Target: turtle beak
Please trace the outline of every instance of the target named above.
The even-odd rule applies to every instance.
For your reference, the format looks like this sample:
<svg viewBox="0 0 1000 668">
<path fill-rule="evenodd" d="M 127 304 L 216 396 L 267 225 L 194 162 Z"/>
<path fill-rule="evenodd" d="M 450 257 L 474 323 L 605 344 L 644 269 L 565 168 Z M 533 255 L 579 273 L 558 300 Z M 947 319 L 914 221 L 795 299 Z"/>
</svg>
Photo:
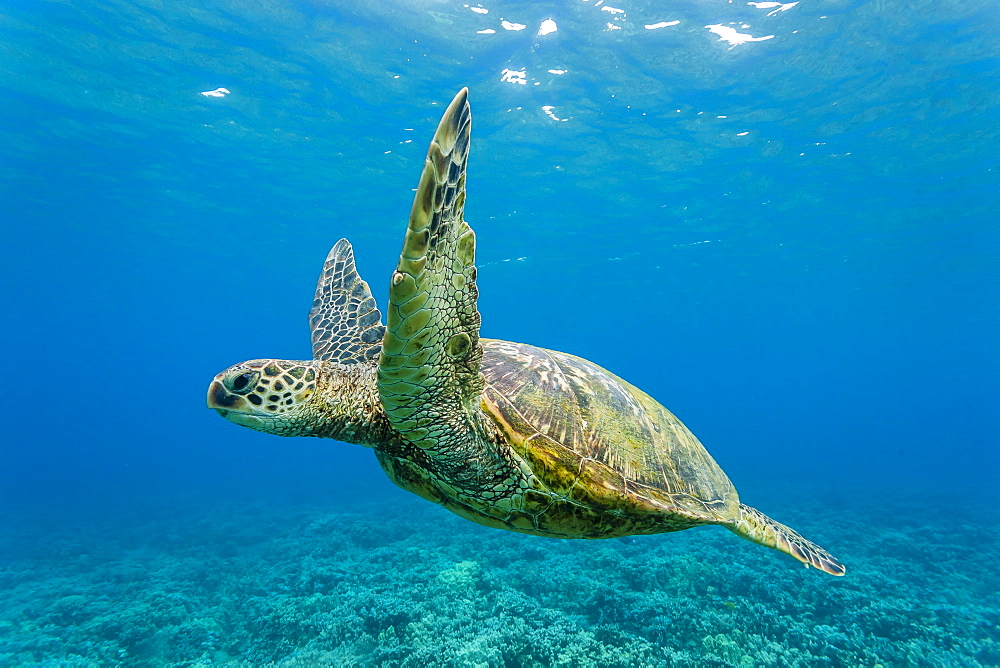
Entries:
<svg viewBox="0 0 1000 668">
<path fill-rule="evenodd" d="M 207 407 L 214 410 L 222 417 L 231 422 L 259 431 L 267 431 L 267 422 L 259 416 L 254 414 L 254 408 L 243 397 L 229 392 L 217 377 L 210 385 L 207 394 Z"/>
<path fill-rule="evenodd" d="M 215 378 L 210 385 L 207 395 L 207 407 L 215 410 L 224 417 L 232 410 L 239 410 L 245 408 L 245 401 L 242 397 L 228 392 L 219 380 Z"/>
</svg>

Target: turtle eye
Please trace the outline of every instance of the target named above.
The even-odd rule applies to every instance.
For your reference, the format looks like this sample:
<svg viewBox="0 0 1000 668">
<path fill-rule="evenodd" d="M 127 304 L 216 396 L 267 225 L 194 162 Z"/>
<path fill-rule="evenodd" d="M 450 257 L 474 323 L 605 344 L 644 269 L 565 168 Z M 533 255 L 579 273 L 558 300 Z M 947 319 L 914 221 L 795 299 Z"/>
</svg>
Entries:
<svg viewBox="0 0 1000 668">
<path fill-rule="evenodd" d="M 228 379 L 226 383 L 231 391 L 236 393 L 243 394 L 249 392 L 256 385 L 256 381 L 259 375 L 257 372 L 250 371 Z"/>
</svg>

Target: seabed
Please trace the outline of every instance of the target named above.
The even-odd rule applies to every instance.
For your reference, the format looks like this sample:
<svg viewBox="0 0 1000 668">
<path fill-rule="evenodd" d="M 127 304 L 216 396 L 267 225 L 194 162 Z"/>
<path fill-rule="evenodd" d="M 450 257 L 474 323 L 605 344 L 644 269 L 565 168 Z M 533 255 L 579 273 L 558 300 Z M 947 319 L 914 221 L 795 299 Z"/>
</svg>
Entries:
<svg viewBox="0 0 1000 668">
<path fill-rule="evenodd" d="M 387 501 L 358 504 L 193 508 L 134 519 L 105 520 L 82 528 L 16 527 L 0 535 L 0 666 L 74 666 L 434 666 L 975 666 L 1000 664 L 1000 544 L 995 517 L 970 518 L 930 503 L 868 504 L 841 498 L 788 509 L 761 507 L 831 550 L 848 565 L 847 577 L 835 578 L 804 568 L 784 555 L 744 542 L 721 528 L 705 527 L 676 534 L 605 541 L 558 541 L 481 528 L 416 498 L 399 495 Z"/>
</svg>

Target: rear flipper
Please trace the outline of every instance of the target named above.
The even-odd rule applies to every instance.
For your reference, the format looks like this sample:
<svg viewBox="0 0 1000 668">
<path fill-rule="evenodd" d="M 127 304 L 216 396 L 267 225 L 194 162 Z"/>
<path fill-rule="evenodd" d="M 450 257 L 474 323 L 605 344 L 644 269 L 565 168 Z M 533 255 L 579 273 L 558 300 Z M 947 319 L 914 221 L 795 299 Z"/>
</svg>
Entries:
<svg viewBox="0 0 1000 668">
<path fill-rule="evenodd" d="M 775 521 L 754 508 L 740 503 L 741 515 L 736 524 L 726 527 L 741 537 L 764 546 L 786 553 L 801 562 L 835 576 L 845 575 L 846 568 L 824 549 L 806 539 L 790 528 Z"/>
</svg>

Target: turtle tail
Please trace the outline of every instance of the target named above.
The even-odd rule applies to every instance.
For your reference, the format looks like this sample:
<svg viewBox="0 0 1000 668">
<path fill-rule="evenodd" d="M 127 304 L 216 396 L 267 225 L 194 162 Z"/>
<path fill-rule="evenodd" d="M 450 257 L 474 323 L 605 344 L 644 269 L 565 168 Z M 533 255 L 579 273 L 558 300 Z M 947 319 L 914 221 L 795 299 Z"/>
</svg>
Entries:
<svg viewBox="0 0 1000 668">
<path fill-rule="evenodd" d="M 773 520 L 756 509 L 740 503 L 740 516 L 736 523 L 727 527 L 741 537 L 761 545 L 786 553 L 801 562 L 835 576 L 845 575 L 846 568 L 824 549 L 808 540 L 792 529 Z"/>
</svg>

